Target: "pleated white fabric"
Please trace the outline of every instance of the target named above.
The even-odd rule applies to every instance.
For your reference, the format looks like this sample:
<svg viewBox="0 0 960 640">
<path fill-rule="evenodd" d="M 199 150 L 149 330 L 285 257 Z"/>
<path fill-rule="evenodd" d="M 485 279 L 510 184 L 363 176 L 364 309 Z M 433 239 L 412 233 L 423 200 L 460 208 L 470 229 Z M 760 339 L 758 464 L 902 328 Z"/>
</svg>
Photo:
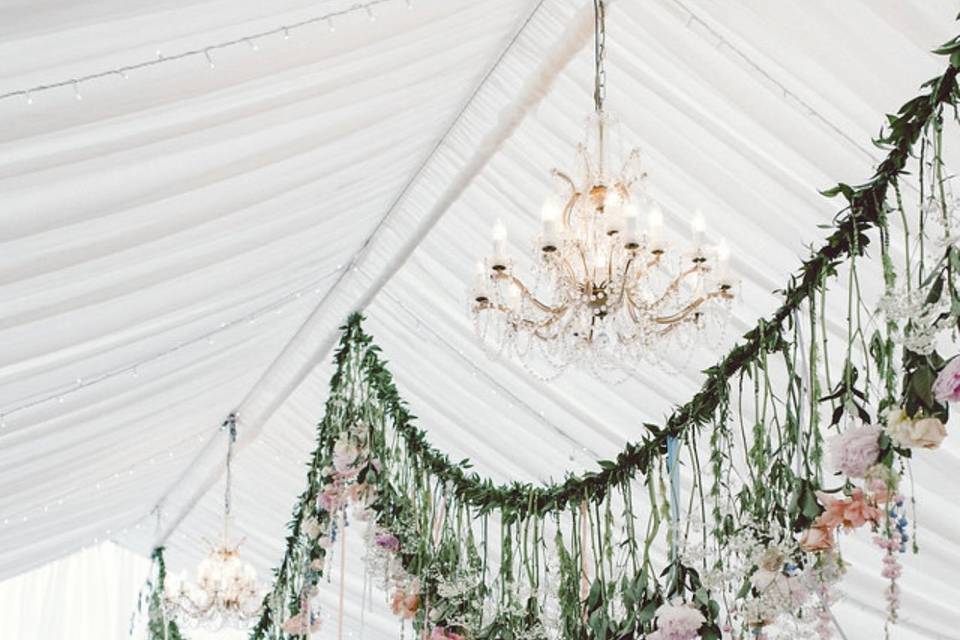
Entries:
<svg viewBox="0 0 960 640">
<path fill-rule="evenodd" d="M 697 352 L 682 375 L 666 378 L 652 370 L 611 389 L 575 372 L 546 385 L 512 363 L 488 361 L 473 338 L 464 297 L 474 258 L 485 250 L 490 226 L 498 216 L 508 225 L 514 254 L 523 255 L 553 168 L 568 163 L 590 106 L 592 52 L 583 48 L 562 66 L 549 67 L 585 3 L 579 0 L 415 0 L 413 11 L 399 0 L 381 5 L 373 22 L 361 11 L 313 28 L 213 53 L 215 69 L 197 57 L 80 85 L 80 102 L 70 87 L 0 102 L 0 508 L 0 578 L 10 577 L 107 538 L 145 554 L 166 528 L 171 569 L 190 569 L 222 514 L 222 420 L 254 391 L 271 402 L 237 455 L 234 500 L 245 555 L 265 574 L 279 560 L 287 521 L 325 398 L 330 344 L 340 320 L 360 302 L 406 397 L 437 445 L 496 479 L 548 480 L 610 456 L 693 392 L 715 353 Z M 778 304 L 776 294 L 839 206 L 816 193 L 833 182 L 867 180 L 880 153 L 869 144 L 884 118 L 945 64 L 928 50 L 953 35 L 955 7 L 947 0 L 811 2 L 616 0 L 609 17 L 608 102 L 623 120 L 623 135 L 644 149 L 653 195 L 663 203 L 670 233 L 683 236 L 691 209 L 703 208 L 712 233 L 727 235 L 744 294 L 722 348 Z M 242 36 L 354 4 L 342 0 L 91 2 L 80 4 L 45 1 L 0 7 L 0 93 Z M 957 638 L 960 558 L 956 535 L 959 444 L 949 437 L 942 450 L 919 456 L 915 464 L 922 554 L 905 559 L 903 638 Z M 853 562 L 837 612 L 848 638 L 876 638 L 883 619 L 879 559 L 865 536 L 846 543 Z M 381 604 L 364 616 L 363 638 L 396 637 L 396 624 Z M 349 580 L 351 630 L 359 630 L 362 573 L 358 561 Z M 289 342 L 318 307 L 326 315 L 307 339 Z M 524 114 L 506 138 L 490 137 L 506 116 Z M 534 109 L 525 88 L 550 87 Z M 277 375 L 263 376 L 283 351 L 288 355 Z M 877 295 L 876 278 L 865 278 L 868 297 Z"/>
</svg>

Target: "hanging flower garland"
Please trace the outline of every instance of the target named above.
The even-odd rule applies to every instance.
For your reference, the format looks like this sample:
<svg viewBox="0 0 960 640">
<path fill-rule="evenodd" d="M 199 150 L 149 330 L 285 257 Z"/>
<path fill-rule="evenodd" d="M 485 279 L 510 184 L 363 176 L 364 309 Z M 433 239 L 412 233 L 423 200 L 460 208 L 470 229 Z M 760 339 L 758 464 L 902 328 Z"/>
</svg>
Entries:
<svg viewBox="0 0 960 640">
<path fill-rule="evenodd" d="M 184 640 L 178 626 L 173 618 L 167 615 L 163 605 L 163 597 L 166 574 L 166 567 L 163 547 L 156 547 L 151 554 L 151 567 L 150 574 L 143 588 L 138 596 L 136 611 L 132 620 L 130 632 L 132 636 L 137 614 L 142 614 L 145 607 L 147 615 L 147 640 Z"/>
</svg>

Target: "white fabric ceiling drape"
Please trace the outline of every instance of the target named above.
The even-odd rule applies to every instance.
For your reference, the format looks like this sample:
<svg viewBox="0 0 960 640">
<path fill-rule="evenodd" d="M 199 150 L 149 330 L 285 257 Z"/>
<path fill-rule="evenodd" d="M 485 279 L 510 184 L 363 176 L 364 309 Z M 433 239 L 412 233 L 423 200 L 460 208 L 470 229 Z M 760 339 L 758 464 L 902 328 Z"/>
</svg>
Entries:
<svg viewBox="0 0 960 640">
<path fill-rule="evenodd" d="M 612 389 L 575 374 L 544 385 L 513 364 L 486 360 L 473 339 L 463 299 L 474 258 L 485 249 L 490 225 L 503 217 L 516 255 L 524 254 L 553 167 L 568 163 L 590 104 L 591 53 L 584 49 L 558 73 L 544 100 L 501 145 L 485 150 L 478 145 L 516 102 L 583 3 L 579 0 L 416 0 L 412 11 L 400 0 L 382 5 L 372 23 L 362 11 L 311 30 L 214 53 L 215 69 L 195 58 L 81 85 L 81 102 L 70 87 L 0 103 L 0 486 L 0 577 L 10 577 L 105 538 L 145 554 L 155 539 L 154 507 L 161 502 L 161 528 L 188 505 L 193 488 L 222 462 L 221 420 L 241 401 L 316 305 L 337 286 L 367 287 L 397 249 L 414 240 L 419 246 L 364 311 L 405 395 L 436 443 L 497 479 L 546 480 L 610 455 L 697 388 L 700 369 L 716 356 L 698 352 L 684 374 L 666 379 L 652 370 Z M 948 0 L 898 2 L 616 1 L 610 13 L 608 101 L 623 119 L 623 136 L 644 149 L 653 194 L 664 204 L 670 233 L 682 236 L 691 209 L 703 208 L 712 232 L 728 236 L 744 295 L 722 348 L 778 303 L 771 290 L 783 284 L 837 207 L 816 191 L 839 180 L 863 181 L 880 153 L 869 144 L 884 118 L 944 65 L 929 49 L 952 36 L 955 7 Z M 100 2 L 0 4 L 0 90 L 16 89 L 232 38 L 352 5 L 344 0 Z M 330 369 L 314 344 L 303 344 L 303 356 L 323 362 L 278 409 L 236 461 L 235 505 L 247 555 L 265 575 L 278 560 L 291 503 L 299 492 Z M 959 597 L 954 469 L 960 444 L 950 437 L 942 450 L 916 462 L 922 554 L 906 560 L 903 638 L 950 637 L 960 620 L 951 603 Z M 866 539 L 850 542 L 849 600 L 837 610 L 851 638 L 874 638 L 882 620 L 878 558 Z M 223 483 L 216 483 L 188 513 L 169 541 L 171 569 L 190 568 L 221 515 Z M 410 237 L 418 223 L 481 152 L 490 156 L 425 237 Z M 370 637 L 395 636 L 392 618 L 379 610 Z M 366 243 L 353 277 L 343 272 Z"/>
</svg>

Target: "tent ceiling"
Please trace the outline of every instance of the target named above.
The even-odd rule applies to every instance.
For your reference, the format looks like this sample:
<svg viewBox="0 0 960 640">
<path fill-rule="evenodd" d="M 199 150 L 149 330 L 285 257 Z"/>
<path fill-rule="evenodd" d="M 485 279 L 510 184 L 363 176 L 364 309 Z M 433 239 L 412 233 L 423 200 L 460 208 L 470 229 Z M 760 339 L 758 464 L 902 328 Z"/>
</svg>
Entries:
<svg viewBox="0 0 960 640">
<path fill-rule="evenodd" d="M 0 452 L 0 578 L 11 576 L 105 537 L 144 551 L 153 543 L 152 508 L 165 495 L 164 518 L 182 512 L 193 488 L 221 462 L 217 425 L 255 386 L 281 394 L 260 377 L 323 298 L 343 289 L 376 290 L 376 270 L 413 239 L 417 248 L 367 306 L 368 327 L 383 348 L 405 396 L 436 444 L 498 479 L 547 480 L 611 455 L 698 387 L 698 370 L 716 358 L 697 352 L 683 373 L 668 379 L 653 370 L 612 389 L 573 372 L 552 383 L 540 383 L 513 363 L 488 361 L 475 342 L 463 298 L 475 256 L 486 248 L 490 224 L 503 217 L 516 254 L 525 252 L 552 167 L 568 164 L 590 107 L 592 59 L 584 49 L 559 70 L 548 93 L 501 145 L 482 145 L 503 114 L 533 105 L 517 103 L 584 3 L 579 0 L 417 0 L 411 12 L 399 1 L 383 4 L 374 23 L 361 14 L 338 18 L 333 34 L 326 27 L 215 53 L 215 71 L 192 59 L 83 85 L 80 103 L 69 88 L 0 103 L 0 411 L 5 413 Z M 671 232 L 685 234 L 687 214 L 696 206 L 729 238 L 744 294 L 722 348 L 778 302 L 771 290 L 783 284 L 836 208 L 816 191 L 836 181 L 866 179 L 877 153 L 869 143 L 886 112 L 900 104 L 943 64 L 927 50 L 953 34 L 951 2 L 712 2 L 616 0 L 610 13 L 608 102 L 622 117 L 624 138 L 643 147 L 653 194 L 663 203 Z M 0 6 L 0 92 L 223 40 L 349 6 L 353 2 L 102 2 L 28 3 Z M 300 490 L 331 368 L 313 342 L 302 355 L 323 362 L 282 404 L 237 461 L 236 504 L 248 556 L 265 572 L 278 561 L 290 507 Z M 951 577 L 960 569 L 952 525 L 959 445 L 948 438 L 946 448 L 916 464 L 923 553 L 907 560 L 905 608 L 909 637 L 946 637 L 960 621 L 949 605 L 960 593 Z M 842 621 L 879 630 L 879 565 L 865 540 L 851 543 L 850 601 L 840 606 Z M 187 567 L 221 516 L 222 484 L 216 483 L 188 513 L 169 541 L 171 566 Z M 411 237 L 418 223 L 465 174 L 471 179 L 423 237 Z M 387 615 L 366 622 L 388 638 L 395 629 Z"/>
</svg>

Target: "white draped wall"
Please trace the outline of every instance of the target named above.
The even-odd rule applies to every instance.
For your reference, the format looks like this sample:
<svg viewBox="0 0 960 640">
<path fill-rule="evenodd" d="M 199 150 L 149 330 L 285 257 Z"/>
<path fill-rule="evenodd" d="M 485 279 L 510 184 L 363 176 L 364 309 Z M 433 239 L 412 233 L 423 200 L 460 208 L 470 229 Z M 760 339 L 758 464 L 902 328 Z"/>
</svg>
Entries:
<svg viewBox="0 0 960 640">
<path fill-rule="evenodd" d="M 406 398 L 436 443 L 496 479 L 547 480 L 611 455 L 698 387 L 698 370 L 717 355 L 699 352 L 682 377 L 644 372 L 614 390 L 574 373 L 552 384 L 539 383 L 514 364 L 486 360 L 474 341 L 463 299 L 475 256 L 484 251 L 492 222 L 503 217 L 516 255 L 525 253 L 553 167 L 568 163 L 592 100 L 590 48 L 576 49 L 574 22 L 586 0 L 417 0 L 379 5 L 373 22 L 362 11 L 298 32 L 214 52 L 215 68 L 196 58 L 81 84 L 79 102 L 70 87 L 0 102 L 0 578 L 15 580 L 2 586 L 0 640 L 30 638 L 31 615 L 82 614 L 83 577 L 67 588 L 46 578 L 59 567 L 89 567 L 91 581 L 108 565 L 71 552 L 107 539 L 145 555 L 166 530 L 171 570 L 191 569 L 222 514 L 222 418 L 241 405 L 235 487 L 237 526 L 248 538 L 242 550 L 264 575 L 278 562 L 291 505 L 303 486 L 303 467 L 325 396 L 330 342 L 343 315 L 362 304 Z M 608 99 L 624 120 L 623 134 L 645 150 L 652 192 L 663 204 L 670 234 L 683 235 L 691 209 L 703 208 L 712 234 L 727 234 L 744 294 L 723 347 L 779 303 L 775 295 L 838 206 L 816 192 L 838 181 L 865 181 L 879 153 L 869 145 L 888 111 L 896 108 L 944 65 L 929 50 L 954 34 L 957 8 L 952 0 L 614 0 L 610 13 Z M 241 36 L 354 5 L 354 0 L 86 0 L 0 3 L 0 94 Z M 906 560 L 903 638 L 956 638 L 960 622 L 960 542 L 957 538 L 960 436 L 955 424 L 943 450 L 916 460 L 922 554 Z M 877 638 L 883 619 L 878 555 L 865 538 L 848 542 L 853 564 L 839 615 L 850 639 Z M 107 639 L 128 621 L 118 594 L 96 635 L 35 636 Z M 381 607 L 367 618 L 366 638 L 397 637 L 392 618 Z M 138 561 L 121 554 L 115 562 L 117 594 L 137 582 Z M 359 567 L 348 587 L 359 598 Z"/>
</svg>

